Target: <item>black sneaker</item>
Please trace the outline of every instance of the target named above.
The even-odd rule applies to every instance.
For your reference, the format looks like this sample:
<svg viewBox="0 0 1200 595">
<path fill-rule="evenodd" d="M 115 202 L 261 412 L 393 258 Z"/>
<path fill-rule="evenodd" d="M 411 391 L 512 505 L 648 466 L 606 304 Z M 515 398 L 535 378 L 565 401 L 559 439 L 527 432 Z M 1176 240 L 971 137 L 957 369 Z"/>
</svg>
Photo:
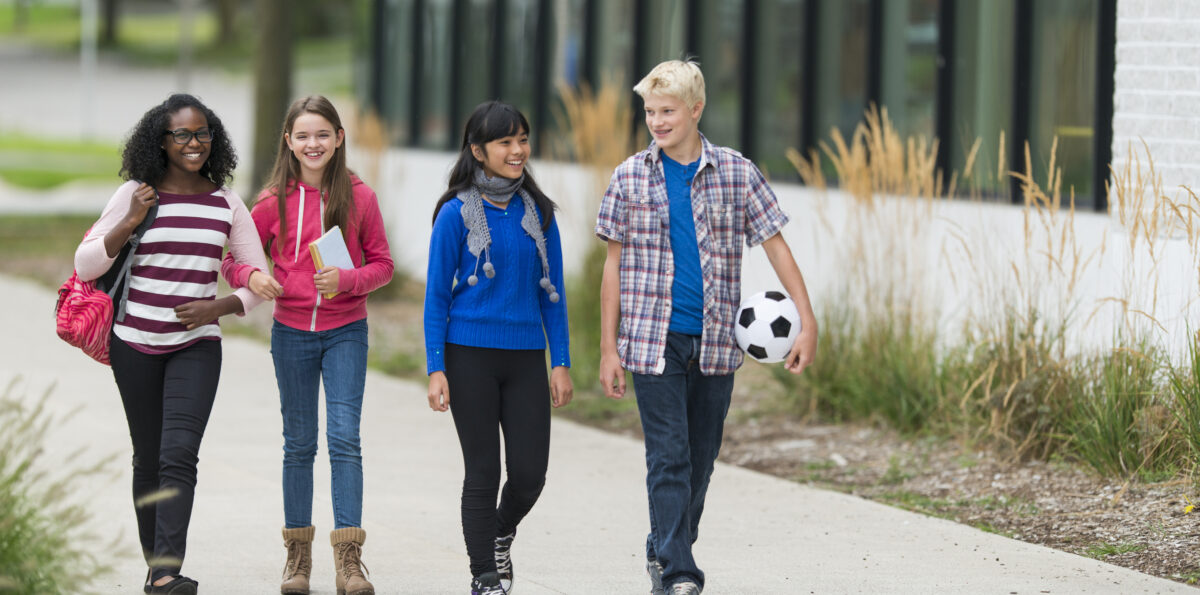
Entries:
<svg viewBox="0 0 1200 595">
<path fill-rule="evenodd" d="M 511 594 L 514 576 L 510 553 L 511 548 L 515 535 L 515 531 L 505 536 L 495 537 L 494 553 L 500 584 L 505 594 Z"/>
<path fill-rule="evenodd" d="M 494 572 L 490 572 L 482 574 L 478 577 L 473 578 L 471 585 L 471 595 L 505 595 L 505 591 L 501 586 L 498 574 Z"/>
</svg>

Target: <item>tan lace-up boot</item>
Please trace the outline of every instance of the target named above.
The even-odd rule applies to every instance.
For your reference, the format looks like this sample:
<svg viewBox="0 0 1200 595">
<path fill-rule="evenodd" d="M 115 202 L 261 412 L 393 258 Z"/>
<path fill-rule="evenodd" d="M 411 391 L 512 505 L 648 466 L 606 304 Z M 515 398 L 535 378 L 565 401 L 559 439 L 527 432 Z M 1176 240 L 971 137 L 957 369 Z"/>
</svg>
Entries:
<svg viewBox="0 0 1200 595">
<path fill-rule="evenodd" d="M 372 584 L 368 581 L 365 575 L 366 568 L 361 559 L 362 546 L 365 541 L 366 531 L 356 526 L 333 530 L 330 535 L 334 553 L 337 595 L 374 595 L 375 591 Z"/>
<path fill-rule="evenodd" d="M 310 588 L 310 579 L 312 562 L 311 553 L 312 542 L 315 536 L 315 527 L 310 526 L 301 528 L 289 529 L 285 527 L 282 531 L 284 543 L 287 550 L 287 559 L 285 565 L 281 587 L 281 595 L 308 595 Z"/>
</svg>

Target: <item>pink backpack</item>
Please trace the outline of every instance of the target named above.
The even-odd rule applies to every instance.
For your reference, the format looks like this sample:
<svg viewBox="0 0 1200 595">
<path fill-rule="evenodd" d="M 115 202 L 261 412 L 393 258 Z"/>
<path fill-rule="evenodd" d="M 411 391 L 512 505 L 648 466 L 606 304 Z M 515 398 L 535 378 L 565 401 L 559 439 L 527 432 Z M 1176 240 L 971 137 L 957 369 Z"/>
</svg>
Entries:
<svg viewBox="0 0 1200 595">
<path fill-rule="evenodd" d="M 81 282 L 76 271 L 59 289 L 59 298 L 55 307 L 57 335 L 68 343 L 81 349 L 89 356 L 102 364 L 109 365 L 110 334 L 114 318 L 114 299 L 118 299 L 120 308 L 116 315 L 117 320 L 124 320 L 124 304 L 128 289 L 129 275 L 134 253 L 144 232 L 152 225 L 157 213 L 157 206 L 154 206 L 132 234 L 113 264 L 116 268 L 116 274 L 111 270 L 102 277 L 110 287 L 107 292 L 97 286 L 97 280 Z M 117 289 L 122 289 L 121 296 L 116 295 Z"/>
<path fill-rule="evenodd" d="M 56 329 L 58 336 L 71 345 L 81 348 L 89 356 L 106 365 L 110 364 L 109 356 L 110 336 L 114 311 L 112 299 L 108 293 L 97 289 L 95 281 L 81 281 L 76 273 L 59 288 L 59 298 L 55 308 L 56 314 Z"/>
</svg>

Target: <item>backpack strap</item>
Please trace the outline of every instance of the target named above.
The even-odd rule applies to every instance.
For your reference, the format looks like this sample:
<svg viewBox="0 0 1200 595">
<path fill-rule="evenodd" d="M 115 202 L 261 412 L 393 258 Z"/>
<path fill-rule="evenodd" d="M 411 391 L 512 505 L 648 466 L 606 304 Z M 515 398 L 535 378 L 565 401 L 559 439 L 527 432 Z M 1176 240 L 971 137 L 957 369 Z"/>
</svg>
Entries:
<svg viewBox="0 0 1200 595">
<path fill-rule="evenodd" d="M 157 214 L 158 204 L 151 207 L 146 216 L 131 235 L 124 248 L 127 252 L 113 285 L 107 292 L 115 305 L 114 318 L 115 322 L 123 322 L 125 315 L 125 306 L 128 295 L 133 257 L 140 243 L 140 239 L 153 223 Z M 118 301 L 116 294 L 119 287 L 121 295 Z"/>
</svg>

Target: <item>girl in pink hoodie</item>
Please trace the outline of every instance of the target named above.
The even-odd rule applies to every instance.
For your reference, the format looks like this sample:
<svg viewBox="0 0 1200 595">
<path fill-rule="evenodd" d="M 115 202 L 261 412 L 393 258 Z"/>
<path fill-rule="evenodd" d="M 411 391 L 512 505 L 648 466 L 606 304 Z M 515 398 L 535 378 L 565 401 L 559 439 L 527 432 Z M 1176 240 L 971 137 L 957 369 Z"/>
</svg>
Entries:
<svg viewBox="0 0 1200 595">
<path fill-rule="evenodd" d="M 288 553 L 281 593 L 308 594 L 311 565 L 313 464 L 317 449 L 319 384 L 323 381 L 326 395 L 326 431 L 331 465 L 334 526 L 330 539 L 334 550 L 337 592 L 352 595 L 374 594 L 374 588 L 365 576 L 359 559 L 366 532 L 361 528 L 362 472 L 359 432 L 368 351 L 367 294 L 391 281 L 394 268 L 375 192 L 346 168 L 345 132 L 334 106 L 323 96 L 311 96 L 295 101 L 287 112 L 277 158 L 270 182 L 250 212 L 273 267 L 273 276 L 252 275 L 253 269 L 226 259 L 221 271 L 232 287 L 248 286 L 259 296 L 275 300 L 271 347 L 280 394 L 284 440 L 283 485 L 285 526 L 282 533 Z M 308 245 L 336 226 L 340 232 L 355 268 L 315 267 Z"/>
</svg>

